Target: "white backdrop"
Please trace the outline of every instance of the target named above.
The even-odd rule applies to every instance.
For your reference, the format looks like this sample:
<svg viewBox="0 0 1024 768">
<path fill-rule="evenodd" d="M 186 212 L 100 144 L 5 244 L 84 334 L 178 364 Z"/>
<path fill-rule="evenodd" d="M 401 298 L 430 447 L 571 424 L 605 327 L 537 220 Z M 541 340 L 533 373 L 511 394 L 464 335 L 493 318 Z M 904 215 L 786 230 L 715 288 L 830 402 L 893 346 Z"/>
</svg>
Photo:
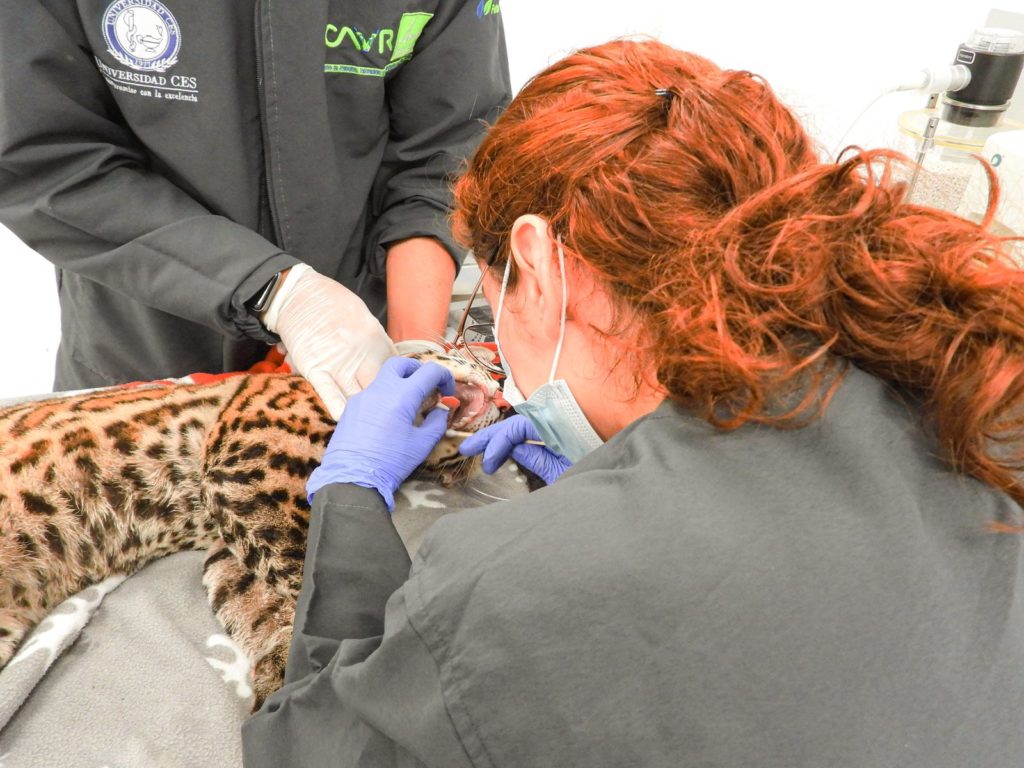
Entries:
<svg viewBox="0 0 1024 768">
<path fill-rule="evenodd" d="M 866 104 L 882 89 L 923 67 L 950 63 L 957 47 L 975 27 L 983 25 L 990 7 L 988 2 L 937 0 L 927 3 L 896 0 L 861 0 L 855 3 L 839 3 L 832 0 L 716 0 L 692 3 L 681 0 L 632 0 L 628 2 L 555 0 L 503 0 L 501 7 L 507 34 L 513 84 L 517 89 L 533 73 L 573 49 L 629 34 L 646 34 L 706 56 L 725 67 L 747 69 L 762 75 L 803 117 L 809 129 L 826 148 L 831 148 Z M 0 226 L 0 256 L 4 277 L 0 284 L 0 325 L 4 330 L 6 364 L 0 379 L 0 397 L 49 391 L 59 330 L 54 278 L 51 266 Z M 844 143 L 885 144 L 895 139 L 895 119 L 901 111 L 921 105 L 922 98 L 914 93 L 886 96 L 859 121 Z M 1024 0 L 992 0 L 995 7 L 1024 14 Z"/>
</svg>

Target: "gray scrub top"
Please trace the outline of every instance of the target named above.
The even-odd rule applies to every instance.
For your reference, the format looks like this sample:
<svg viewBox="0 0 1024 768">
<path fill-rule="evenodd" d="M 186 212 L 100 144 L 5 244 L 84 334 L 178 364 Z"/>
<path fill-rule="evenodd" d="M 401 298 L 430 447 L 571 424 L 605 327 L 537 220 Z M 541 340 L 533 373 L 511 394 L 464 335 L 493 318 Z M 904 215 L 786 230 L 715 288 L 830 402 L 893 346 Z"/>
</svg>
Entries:
<svg viewBox="0 0 1024 768">
<path fill-rule="evenodd" d="M 987 523 L 1022 513 L 1004 494 L 950 472 L 935 459 L 912 411 L 889 395 L 882 383 L 854 368 L 821 421 L 798 431 L 750 427 L 719 432 L 669 403 L 631 425 L 548 487 L 523 497 L 444 518 L 433 525 L 411 566 L 376 491 L 349 485 L 328 486 L 317 494 L 286 685 L 243 727 L 245 761 L 248 768 L 315 766 L 716 766 L 770 768 L 814 767 L 1019 768 L 1024 762 L 1024 579 L 1020 536 L 989 533 Z"/>
</svg>

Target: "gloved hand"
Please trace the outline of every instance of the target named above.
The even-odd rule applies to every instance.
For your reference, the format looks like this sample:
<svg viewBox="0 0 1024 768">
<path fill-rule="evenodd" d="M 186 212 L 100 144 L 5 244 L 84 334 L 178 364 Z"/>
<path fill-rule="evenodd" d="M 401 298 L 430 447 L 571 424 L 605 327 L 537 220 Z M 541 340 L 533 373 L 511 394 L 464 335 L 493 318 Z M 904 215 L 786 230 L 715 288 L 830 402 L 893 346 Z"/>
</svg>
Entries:
<svg viewBox="0 0 1024 768">
<path fill-rule="evenodd" d="M 426 459 L 446 431 L 448 412 L 442 408 L 432 408 L 417 427 L 415 421 L 427 396 L 438 390 L 445 395 L 455 395 L 455 383 L 450 371 L 435 363 L 423 363 L 404 357 L 395 357 L 386 361 L 375 380 L 364 390 L 350 399 L 330 440 L 321 464 L 310 476 L 306 488 L 311 502 L 314 493 L 325 485 L 335 482 L 348 482 L 378 490 L 391 512 L 394 508 L 394 492 L 416 467 Z"/>
<path fill-rule="evenodd" d="M 305 264 L 298 264 L 291 268 L 262 318 L 266 328 L 279 335 L 292 367 L 311 383 L 333 418 L 339 418 L 348 398 L 360 391 L 373 380 L 384 361 L 397 353 L 385 330 L 359 297 L 336 281 L 317 273 Z"/>
<path fill-rule="evenodd" d="M 458 450 L 465 456 L 473 456 L 483 453 L 483 470 L 491 475 L 511 456 L 519 463 L 539 476 L 549 485 L 573 464 L 567 458 L 540 445 L 526 444 L 525 440 L 540 440 L 539 436 L 532 422 L 525 416 L 517 414 L 487 427 L 463 441 Z"/>
</svg>

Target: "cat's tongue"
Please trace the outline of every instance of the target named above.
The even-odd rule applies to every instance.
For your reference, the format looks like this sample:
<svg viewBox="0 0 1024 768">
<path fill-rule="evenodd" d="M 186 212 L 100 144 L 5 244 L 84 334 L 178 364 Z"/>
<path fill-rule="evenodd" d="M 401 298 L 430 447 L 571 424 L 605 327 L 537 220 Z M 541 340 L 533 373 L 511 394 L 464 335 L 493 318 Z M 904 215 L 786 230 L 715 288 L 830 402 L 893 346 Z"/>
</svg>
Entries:
<svg viewBox="0 0 1024 768">
<path fill-rule="evenodd" d="M 455 395 L 442 397 L 440 401 L 449 408 L 448 423 L 448 428 L 460 430 L 469 425 L 478 417 L 484 408 L 487 401 L 487 393 L 482 386 L 469 382 L 455 381 Z"/>
</svg>

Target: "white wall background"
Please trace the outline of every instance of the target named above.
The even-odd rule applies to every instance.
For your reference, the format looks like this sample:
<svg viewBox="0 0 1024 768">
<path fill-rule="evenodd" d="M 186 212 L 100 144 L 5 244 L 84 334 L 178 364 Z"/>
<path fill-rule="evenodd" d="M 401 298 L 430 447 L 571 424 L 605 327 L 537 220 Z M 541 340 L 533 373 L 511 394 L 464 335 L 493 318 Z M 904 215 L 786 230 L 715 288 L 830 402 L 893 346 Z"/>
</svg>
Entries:
<svg viewBox="0 0 1024 768">
<path fill-rule="evenodd" d="M 747 69 L 762 75 L 803 117 L 809 129 L 825 147 L 831 149 L 860 111 L 882 88 L 923 67 L 950 63 L 958 44 L 985 21 L 990 6 L 1024 14 L 1024 0 L 934 0 L 928 3 L 899 0 L 864 0 L 840 3 L 833 0 L 706 0 L 697 4 L 683 0 L 590 0 L 503 0 L 501 7 L 508 39 L 513 84 L 517 89 L 533 73 L 573 49 L 629 34 L 646 34 L 706 56 L 725 67 Z M 49 391 L 59 331 L 53 269 L 0 226 L 0 259 L 5 280 L 0 281 L 0 325 L 3 329 L 5 363 L 0 381 L 0 398 Z M 859 121 L 844 143 L 887 144 L 895 140 L 895 119 L 901 111 L 921 105 L 922 98 L 914 93 L 886 96 Z"/>
</svg>

